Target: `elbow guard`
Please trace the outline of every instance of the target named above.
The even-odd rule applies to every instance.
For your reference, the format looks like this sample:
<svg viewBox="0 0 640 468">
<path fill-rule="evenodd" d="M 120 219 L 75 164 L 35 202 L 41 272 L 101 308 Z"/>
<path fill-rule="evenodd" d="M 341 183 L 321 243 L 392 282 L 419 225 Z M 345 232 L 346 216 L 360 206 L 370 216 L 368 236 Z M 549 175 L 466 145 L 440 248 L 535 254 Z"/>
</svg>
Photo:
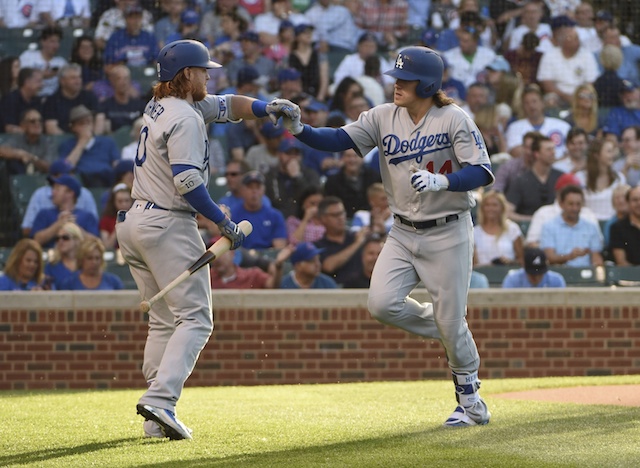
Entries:
<svg viewBox="0 0 640 468">
<path fill-rule="evenodd" d="M 174 184 L 180 194 L 184 196 L 185 194 L 190 192 L 197 188 L 198 186 L 203 184 L 204 182 L 198 170 L 194 168 L 192 169 L 188 169 L 173 176 Z"/>
</svg>

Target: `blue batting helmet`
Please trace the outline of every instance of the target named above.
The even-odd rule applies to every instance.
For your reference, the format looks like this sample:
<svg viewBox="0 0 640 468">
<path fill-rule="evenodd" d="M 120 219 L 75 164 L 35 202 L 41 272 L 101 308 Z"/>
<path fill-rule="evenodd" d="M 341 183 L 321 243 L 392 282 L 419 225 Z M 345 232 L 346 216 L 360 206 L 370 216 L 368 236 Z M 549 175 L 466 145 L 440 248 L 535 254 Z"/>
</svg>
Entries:
<svg viewBox="0 0 640 468">
<path fill-rule="evenodd" d="M 218 63 L 211 61 L 210 55 L 208 49 L 200 42 L 193 40 L 178 40 L 165 45 L 158 54 L 157 63 L 157 73 L 159 81 L 164 82 L 171 81 L 179 71 L 187 67 L 198 67 L 210 69 L 222 67 Z"/>
<path fill-rule="evenodd" d="M 442 58 L 435 52 L 428 48 L 420 46 L 412 46 L 404 49 L 399 52 L 393 69 L 385 72 L 385 74 L 401 80 L 412 81 L 419 81 L 416 90 L 417 97 L 426 98 L 434 95 L 441 87 L 444 67 Z"/>
</svg>

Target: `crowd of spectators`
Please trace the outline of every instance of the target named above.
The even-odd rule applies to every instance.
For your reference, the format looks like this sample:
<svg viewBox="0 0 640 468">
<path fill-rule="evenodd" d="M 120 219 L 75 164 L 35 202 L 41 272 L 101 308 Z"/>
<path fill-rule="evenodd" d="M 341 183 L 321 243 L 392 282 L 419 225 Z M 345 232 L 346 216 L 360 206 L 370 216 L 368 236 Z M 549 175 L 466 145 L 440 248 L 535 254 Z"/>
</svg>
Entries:
<svg viewBox="0 0 640 468">
<path fill-rule="evenodd" d="M 153 70 L 159 48 L 177 39 L 201 40 L 223 68 L 210 70 L 208 92 L 242 94 L 263 99 L 282 97 L 300 104 L 303 121 L 316 126 L 340 126 L 353 121 L 371 107 L 392 101 L 394 81 L 384 74 L 403 45 L 423 44 L 440 52 L 445 64 L 443 89 L 475 120 L 485 140 L 496 177 L 495 185 L 476 194 L 474 266 L 512 265 L 515 271 L 505 279 L 505 287 L 565 286 L 546 266 L 640 265 L 640 47 L 625 35 L 612 11 L 596 9 L 603 2 L 572 0 L 253 0 L 44 0 L 36 2 L 0 2 L 0 30 L 33 30 L 33 45 L 0 58 L 0 163 L 7 176 L 46 174 L 48 183 L 33 194 L 21 223 L 21 236 L 6 264 L 2 289 L 122 288 L 96 259 L 107 250 L 118 249 L 114 229 L 117 211 L 131 206 L 132 171 L 145 105 L 151 95 L 151 84 L 140 80 L 146 70 Z M 287 288 L 367 287 L 373 265 L 393 221 L 379 173 L 377 151 L 361 156 L 351 149 L 338 154 L 320 152 L 298 142 L 285 129 L 266 120 L 209 126 L 212 185 L 221 180 L 227 193 L 213 197 L 237 220 L 249 219 L 255 227 L 241 252 L 229 253 L 212 270 L 214 287 Z M 202 235 L 210 245 L 218 234 L 214 226 L 200 218 Z M 486 286 L 486 278 L 476 275 L 471 283 Z M 130 134 L 127 144 L 120 144 L 118 134 Z M 102 191 L 99 203 L 94 202 L 96 190 Z"/>
</svg>

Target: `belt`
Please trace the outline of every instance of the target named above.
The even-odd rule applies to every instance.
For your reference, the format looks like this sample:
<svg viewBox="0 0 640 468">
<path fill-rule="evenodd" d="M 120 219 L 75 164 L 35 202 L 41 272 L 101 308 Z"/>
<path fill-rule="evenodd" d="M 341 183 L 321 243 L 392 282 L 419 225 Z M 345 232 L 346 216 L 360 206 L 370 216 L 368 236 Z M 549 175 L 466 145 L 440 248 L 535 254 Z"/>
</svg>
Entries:
<svg viewBox="0 0 640 468">
<path fill-rule="evenodd" d="M 449 215 L 445 217 L 426 221 L 416 221 L 418 222 L 408 220 L 400 216 L 401 215 L 394 214 L 394 217 L 398 219 L 401 223 L 412 227 L 417 230 L 421 230 L 444 225 L 451 222 L 458 220 L 459 218 L 458 214 Z"/>
<path fill-rule="evenodd" d="M 143 210 L 151 209 L 155 209 L 165 211 L 170 211 L 190 214 L 191 216 L 195 218 L 197 214 L 197 212 L 193 212 L 184 210 L 170 210 L 160 206 L 152 202 L 147 201 L 144 206 Z M 139 202 L 142 203 L 142 201 Z"/>
</svg>

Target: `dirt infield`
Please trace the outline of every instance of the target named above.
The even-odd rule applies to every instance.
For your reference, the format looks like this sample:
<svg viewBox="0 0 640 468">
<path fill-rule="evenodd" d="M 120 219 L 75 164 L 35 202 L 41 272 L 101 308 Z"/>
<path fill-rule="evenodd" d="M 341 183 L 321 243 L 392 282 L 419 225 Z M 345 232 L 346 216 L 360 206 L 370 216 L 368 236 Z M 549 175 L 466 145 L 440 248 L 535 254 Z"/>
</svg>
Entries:
<svg viewBox="0 0 640 468">
<path fill-rule="evenodd" d="M 640 385 L 618 385 L 614 386 L 588 386 L 545 389 L 497 394 L 491 395 L 491 398 L 499 398 L 519 400 L 527 400 L 585 404 L 596 404 L 630 406 L 640 406 Z"/>
</svg>

